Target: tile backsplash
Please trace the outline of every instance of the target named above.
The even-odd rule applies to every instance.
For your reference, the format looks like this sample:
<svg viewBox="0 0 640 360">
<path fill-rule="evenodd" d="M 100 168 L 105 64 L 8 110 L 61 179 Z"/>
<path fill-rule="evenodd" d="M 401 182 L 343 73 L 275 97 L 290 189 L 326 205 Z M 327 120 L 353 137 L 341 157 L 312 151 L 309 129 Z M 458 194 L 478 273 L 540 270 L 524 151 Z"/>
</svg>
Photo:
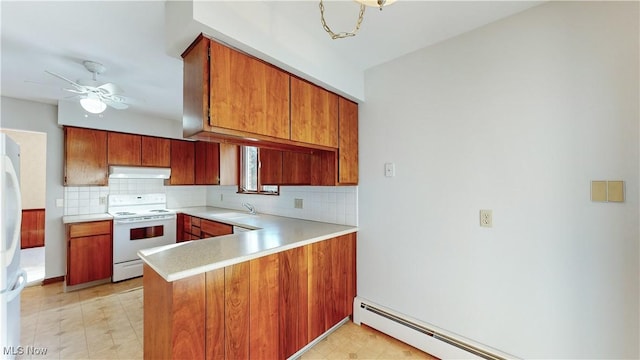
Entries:
<svg viewBox="0 0 640 360">
<path fill-rule="evenodd" d="M 319 221 L 356 226 L 358 222 L 358 186 L 335 187 L 323 186 L 280 186 L 280 196 L 268 195 L 260 195 L 238 194 L 236 186 L 210 186 L 207 192 L 207 205 L 246 211 L 241 203 L 248 202 L 255 206 L 258 213 L 265 213 L 275 215 Z M 302 199 L 302 209 L 294 208 L 295 199 Z"/>
<path fill-rule="evenodd" d="M 139 194 L 154 193 L 165 193 L 164 179 L 128 179 L 110 178 L 108 187 L 110 194 L 119 195 Z"/>
<path fill-rule="evenodd" d="M 102 213 L 107 212 L 108 204 L 108 195 L 113 194 L 134 194 L 165 193 L 167 196 L 167 203 L 168 207 L 173 208 L 196 206 L 206 206 L 206 188 L 201 186 L 164 186 L 164 180 L 160 179 L 109 179 L 109 186 L 96 187 L 98 186 L 65 187 L 64 215 L 80 215 Z"/>
<path fill-rule="evenodd" d="M 109 194 L 109 187 L 85 186 L 81 187 L 64 187 L 64 215 L 78 215 L 100 213 L 106 212 L 107 208 L 107 197 Z"/>
<path fill-rule="evenodd" d="M 248 202 L 254 205 L 259 213 L 265 213 L 275 215 L 356 226 L 358 222 L 358 186 L 337 187 L 307 186 L 280 186 L 280 196 L 237 194 L 237 186 L 164 186 L 163 179 L 109 179 L 109 186 L 99 186 L 65 187 L 64 196 L 64 215 L 79 215 L 103 213 L 107 212 L 108 194 L 130 194 L 163 193 L 167 194 L 167 207 L 172 208 L 177 208 L 208 205 L 245 211 L 242 202 Z M 302 199 L 302 209 L 294 206 L 296 199 Z"/>
</svg>

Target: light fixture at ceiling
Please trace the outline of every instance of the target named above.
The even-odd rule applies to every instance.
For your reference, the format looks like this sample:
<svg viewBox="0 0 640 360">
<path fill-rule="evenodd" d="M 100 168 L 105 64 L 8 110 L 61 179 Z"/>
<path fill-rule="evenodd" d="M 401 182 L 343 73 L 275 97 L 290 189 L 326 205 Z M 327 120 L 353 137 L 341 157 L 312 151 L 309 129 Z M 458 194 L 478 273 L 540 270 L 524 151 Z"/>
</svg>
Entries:
<svg viewBox="0 0 640 360">
<path fill-rule="evenodd" d="M 375 7 L 379 7 L 380 11 L 385 6 L 390 5 L 396 1 L 397 0 L 355 0 L 355 1 L 365 5 L 368 6 Z"/>
<path fill-rule="evenodd" d="M 354 0 L 360 4 L 360 9 L 358 18 L 356 22 L 355 28 L 350 32 L 339 32 L 337 33 L 333 32 L 326 22 L 324 15 L 325 9 L 324 5 L 323 0 L 320 0 L 319 6 L 321 15 L 321 23 L 325 31 L 329 34 L 332 39 L 337 39 L 355 36 L 359 30 L 364 17 L 366 6 L 373 6 L 378 7 L 380 11 L 385 6 L 389 5 L 395 2 L 397 0 Z"/>
<path fill-rule="evenodd" d="M 96 96 L 89 93 L 86 98 L 82 98 L 80 101 L 81 106 L 88 112 L 95 114 L 100 114 L 106 110 L 107 105 Z"/>
</svg>

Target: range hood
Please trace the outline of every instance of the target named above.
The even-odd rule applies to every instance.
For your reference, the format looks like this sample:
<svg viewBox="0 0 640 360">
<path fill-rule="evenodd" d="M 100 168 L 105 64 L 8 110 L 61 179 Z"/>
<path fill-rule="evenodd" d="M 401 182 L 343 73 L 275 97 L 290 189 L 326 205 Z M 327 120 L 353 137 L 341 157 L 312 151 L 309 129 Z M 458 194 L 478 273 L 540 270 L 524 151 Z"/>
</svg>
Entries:
<svg viewBox="0 0 640 360">
<path fill-rule="evenodd" d="M 141 167 L 116 166 L 109 166 L 109 178 L 124 178 L 147 179 L 169 179 L 171 172 L 170 168 Z"/>
</svg>

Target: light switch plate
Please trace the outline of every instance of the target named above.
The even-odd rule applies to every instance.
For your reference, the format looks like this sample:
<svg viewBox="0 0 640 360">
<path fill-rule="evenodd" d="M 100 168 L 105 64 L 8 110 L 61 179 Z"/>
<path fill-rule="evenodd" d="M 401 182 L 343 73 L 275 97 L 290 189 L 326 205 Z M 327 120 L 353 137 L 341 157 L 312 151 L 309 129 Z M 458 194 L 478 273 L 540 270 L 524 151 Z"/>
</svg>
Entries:
<svg viewBox="0 0 640 360">
<path fill-rule="evenodd" d="M 294 208 L 298 209 L 302 209 L 303 207 L 303 199 L 297 198 L 295 199 L 294 200 Z"/>
<path fill-rule="evenodd" d="M 607 200 L 610 202 L 624 202 L 624 181 L 607 181 Z"/>
<path fill-rule="evenodd" d="M 592 181 L 591 184 L 591 200 L 595 202 L 606 202 L 607 200 L 607 182 L 605 181 Z"/>
</svg>

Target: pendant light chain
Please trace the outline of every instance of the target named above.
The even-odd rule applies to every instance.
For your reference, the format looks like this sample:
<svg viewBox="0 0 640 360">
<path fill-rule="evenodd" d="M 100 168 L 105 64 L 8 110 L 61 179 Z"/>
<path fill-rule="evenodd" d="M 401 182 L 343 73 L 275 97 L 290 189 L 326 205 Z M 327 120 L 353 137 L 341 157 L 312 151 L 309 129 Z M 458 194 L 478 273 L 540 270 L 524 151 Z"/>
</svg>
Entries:
<svg viewBox="0 0 640 360">
<path fill-rule="evenodd" d="M 324 12 L 325 8 L 324 7 L 323 0 L 320 0 L 319 6 L 321 15 L 321 22 L 324 29 L 331 37 L 333 39 L 337 39 L 355 36 L 359 29 L 363 20 L 364 15 L 366 7 L 362 2 L 360 5 L 360 10 L 356 25 L 352 32 L 344 32 L 334 33 L 327 24 L 324 16 Z"/>
</svg>

